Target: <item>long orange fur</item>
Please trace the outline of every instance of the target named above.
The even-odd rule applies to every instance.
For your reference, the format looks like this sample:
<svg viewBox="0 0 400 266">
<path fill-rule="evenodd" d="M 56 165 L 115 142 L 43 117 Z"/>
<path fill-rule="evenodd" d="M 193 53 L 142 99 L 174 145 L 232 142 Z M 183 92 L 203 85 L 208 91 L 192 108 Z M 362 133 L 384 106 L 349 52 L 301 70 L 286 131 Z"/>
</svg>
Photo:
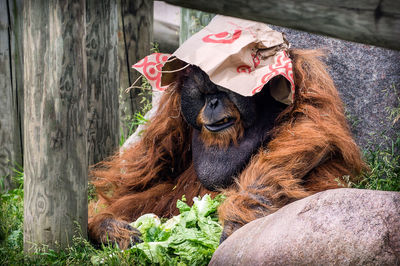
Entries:
<svg viewBox="0 0 400 266">
<path fill-rule="evenodd" d="M 326 70 L 326 66 L 317 58 L 323 54 L 313 50 L 293 50 L 288 51 L 293 61 L 293 65 L 296 90 L 294 103 L 286 108 L 277 119 L 272 140 L 253 157 L 248 165 L 238 176 L 234 185 L 223 192 L 228 196 L 218 210 L 221 221 L 226 224 L 243 225 L 255 219 L 269 214 L 287 204 L 320 191 L 338 187 L 343 176 L 356 177 L 365 167 L 358 148 L 351 135 L 345 118 L 343 106 L 332 80 Z M 176 200 L 185 195 L 189 202 L 195 196 L 212 193 L 200 185 L 194 170 L 191 153 L 191 140 L 192 130 L 184 120 L 180 108 L 180 88 L 172 85 L 163 96 L 158 112 L 150 122 L 140 141 L 131 148 L 96 166 L 92 172 L 93 180 L 99 195 L 99 203 L 91 205 L 99 207 L 99 212 L 92 207 L 89 223 L 89 233 L 94 240 L 100 238 L 100 225 L 103 220 L 110 217 L 130 222 L 144 213 L 154 213 L 162 217 L 168 217 L 177 213 Z"/>
</svg>

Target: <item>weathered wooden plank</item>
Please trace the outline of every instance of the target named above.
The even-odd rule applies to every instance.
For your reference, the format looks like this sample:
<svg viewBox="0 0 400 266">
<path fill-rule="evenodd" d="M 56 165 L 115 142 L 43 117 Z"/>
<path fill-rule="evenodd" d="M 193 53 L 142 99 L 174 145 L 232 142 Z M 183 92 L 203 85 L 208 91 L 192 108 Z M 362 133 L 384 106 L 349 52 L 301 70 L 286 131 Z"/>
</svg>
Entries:
<svg viewBox="0 0 400 266">
<path fill-rule="evenodd" d="M 18 156 L 14 161 L 22 167 L 23 167 L 23 124 L 24 102 L 24 86 L 23 63 L 23 6 L 24 0 L 7 0 L 9 4 L 10 17 L 11 33 L 11 51 L 12 61 L 13 83 L 13 88 L 14 98 L 16 102 L 16 112 L 14 113 L 15 117 L 15 132 L 16 144 L 19 152 Z"/>
<path fill-rule="evenodd" d="M 12 102 L 12 83 L 11 52 L 9 30 L 9 20 L 7 0 L 1 0 L 0 3 L 0 177 L 4 177 L 4 182 L 5 188 L 9 188 L 10 184 L 12 154 L 13 150 L 12 144 L 13 138 L 12 129 L 13 131 L 12 121 L 11 117 L 13 117 L 12 111 L 13 109 Z"/>
<path fill-rule="evenodd" d="M 25 88 L 24 169 L 25 173 L 24 188 L 24 248 L 26 252 L 31 252 L 32 243 L 45 244 L 54 249 L 63 248 L 71 241 L 76 229 L 74 222 L 78 223 L 84 237 L 87 232 L 87 130 L 87 96 L 85 30 L 85 0 L 43 1 L 25 1 L 24 14 L 24 70 Z"/>
<path fill-rule="evenodd" d="M 121 133 L 126 138 L 129 131 L 127 125 L 131 120 L 134 113 L 140 110 L 142 106 L 140 102 L 142 100 L 138 96 L 138 91 L 132 89 L 128 94 L 124 92 L 139 76 L 138 72 L 131 69 L 131 66 L 145 56 L 149 54 L 153 37 L 153 0 L 138 0 L 134 1 L 122 0 L 118 0 L 119 23 L 118 30 L 118 48 L 119 66 L 120 98 L 120 117 Z M 140 80 L 136 85 L 140 86 Z"/>
<path fill-rule="evenodd" d="M 194 1 L 186 0 L 166 0 L 168 3 L 198 10 L 253 20 L 329 36 L 351 41 L 380 46 L 393 49 L 400 50 L 400 1 L 364 0 L 360 1 L 340 0 L 331 1 L 319 0 L 275 0 L 261 1 L 257 0 L 237 1 L 222 0 L 218 1 L 198 0 Z"/>
<path fill-rule="evenodd" d="M 117 150 L 119 143 L 119 135 L 118 92 L 119 86 L 118 63 L 118 41 L 117 37 L 118 23 L 117 3 L 116 0 L 88 0 L 86 8 L 86 42 L 87 64 L 88 100 L 88 162 L 90 165 L 99 162 L 112 154 Z"/>
<path fill-rule="evenodd" d="M 12 170 L 16 165 L 22 165 L 22 147 L 20 125 L 21 120 L 20 111 L 22 87 L 21 85 L 22 81 L 21 72 L 22 63 L 20 55 L 22 51 L 21 46 L 18 45 L 18 39 L 21 35 L 19 24 L 20 20 L 17 12 L 23 7 L 20 1 L 16 2 L 5 0 L 0 0 L 0 177 L 4 182 L 4 190 L 14 187 L 11 178 L 13 174 Z"/>
</svg>

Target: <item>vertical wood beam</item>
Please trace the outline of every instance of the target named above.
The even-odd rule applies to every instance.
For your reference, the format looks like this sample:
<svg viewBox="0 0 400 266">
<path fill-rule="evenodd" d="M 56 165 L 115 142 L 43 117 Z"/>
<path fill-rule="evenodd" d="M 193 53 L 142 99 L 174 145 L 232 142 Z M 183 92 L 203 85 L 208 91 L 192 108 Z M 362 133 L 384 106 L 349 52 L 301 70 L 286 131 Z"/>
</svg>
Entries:
<svg viewBox="0 0 400 266">
<path fill-rule="evenodd" d="M 24 14 L 24 72 L 25 86 L 24 169 L 25 173 L 24 188 L 24 248 L 26 252 L 32 252 L 32 243 L 44 244 L 53 249 L 63 248 L 70 244 L 76 228 L 75 223 L 79 225 L 83 235 L 87 235 L 87 136 L 86 132 L 87 118 L 87 93 L 85 39 L 85 0 L 76 0 L 53 1 L 39 0 L 37 1 L 25 1 Z"/>
<path fill-rule="evenodd" d="M 14 187 L 11 178 L 14 174 L 12 169 L 18 165 L 22 166 L 22 134 L 21 125 L 23 94 L 22 37 L 22 1 L 0 0 L 0 177 L 4 182 L 4 190 Z"/>
<path fill-rule="evenodd" d="M 116 0 L 87 0 L 86 13 L 86 42 L 87 64 L 88 108 L 88 163 L 91 165 L 99 162 L 111 155 L 118 149 L 119 141 L 119 116 L 118 111 L 119 106 L 118 102 L 119 88 L 118 61 L 118 40 L 117 36 L 118 22 L 117 4 Z"/>
<path fill-rule="evenodd" d="M 134 114 L 141 109 L 141 98 L 137 96 L 139 92 L 131 89 L 129 93 L 125 93 L 125 89 L 129 87 L 139 76 L 138 72 L 131 69 L 131 66 L 150 53 L 151 44 L 153 41 L 153 0 L 138 0 L 134 1 L 124 0 L 118 0 L 119 23 L 118 34 L 118 45 L 120 93 L 120 113 L 121 133 L 126 139 L 130 131 L 128 125 L 132 119 Z M 135 85 L 140 86 L 140 81 Z"/>
</svg>

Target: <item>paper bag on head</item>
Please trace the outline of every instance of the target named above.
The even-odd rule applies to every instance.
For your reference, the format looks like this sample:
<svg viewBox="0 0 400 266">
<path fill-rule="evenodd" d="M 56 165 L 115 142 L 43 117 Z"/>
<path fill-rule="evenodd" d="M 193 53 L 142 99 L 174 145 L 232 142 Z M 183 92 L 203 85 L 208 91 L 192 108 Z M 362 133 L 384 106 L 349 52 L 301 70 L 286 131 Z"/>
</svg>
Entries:
<svg viewBox="0 0 400 266">
<path fill-rule="evenodd" d="M 209 75 L 211 82 L 244 96 L 251 96 L 261 91 L 265 84 L 271 83 L 271 94 L 276 100 L 289 105 L 293 102 L 295 85 L 294 84 L 291 59 L 287 56 L 287 49 L 289 45 L 282 33 L 273 30 L 266 25 L 262 23 L 224 16 L 216 16 L 209 25 L 194 35 L 179 47 L 172 55 L 160 54 L 153 54 L 143 59 L 133 66 L 147 78 L 154 88 L 161 90 L 176 80 L 179 71 L 188 65 L 196 65 Z"/>
</svg>

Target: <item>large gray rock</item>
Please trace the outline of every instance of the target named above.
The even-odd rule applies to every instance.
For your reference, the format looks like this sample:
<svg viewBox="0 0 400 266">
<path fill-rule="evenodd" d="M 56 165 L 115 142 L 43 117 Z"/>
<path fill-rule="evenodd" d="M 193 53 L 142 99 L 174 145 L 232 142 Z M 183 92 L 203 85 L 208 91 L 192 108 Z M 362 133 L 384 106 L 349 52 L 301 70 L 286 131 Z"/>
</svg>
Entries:
<svg viewBox="0 0 400 266">
<path fill-rule="evenodd" d="M 285 33 L 293 48 L 318 49 L 325 49 L 328 55 L 326 62 L 329 67 L 330 73 L 337 87 L 346 106 L 347 116 L 356 141 L 361 147 L 366 148 L 371 144 L 375 146 L 382 144 L 386 146 L 390 144 L 390 140 L 383 138 L 383 134 L 394 140 L 396 132 L 400 130 L 400 121 L 393 126 L 394 117 L 390 117 L 390 110 L 400 106 L 400 51 L 396 51 L 337 39 L 294 30 L 281 27 L 270 26 Z"/>
<path fill-rule="evenodd" d="M 400 193 L 379 191 L 348 189 L 336 189 L 319 193 L 288 205 L 268 216 L 254 221 L 241 228 L 224 241 L 214 254 L 209 265 L 400 265 Z"/>
</svg>

